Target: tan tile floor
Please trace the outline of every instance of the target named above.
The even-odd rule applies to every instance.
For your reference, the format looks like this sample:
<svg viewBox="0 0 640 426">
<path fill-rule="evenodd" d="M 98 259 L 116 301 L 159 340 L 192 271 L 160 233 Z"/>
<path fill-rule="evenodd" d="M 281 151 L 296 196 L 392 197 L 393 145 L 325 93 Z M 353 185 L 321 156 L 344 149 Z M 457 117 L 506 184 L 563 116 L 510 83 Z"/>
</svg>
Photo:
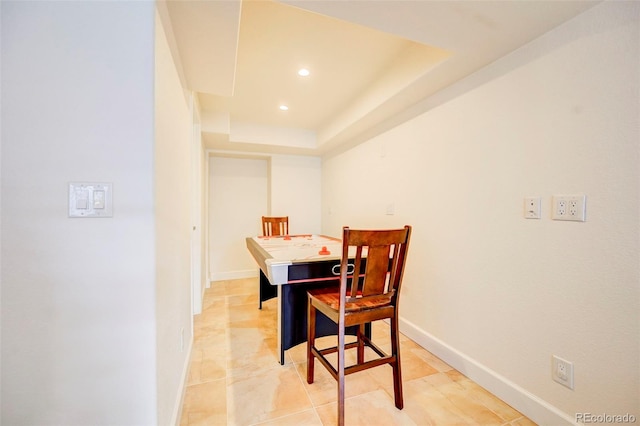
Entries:
<svg viewBox="0 0 640 426">
<path fill-rule="evenodd" d="M 215 281 L 205 294 L 202 314 L 195 317 L 195 335 L 189 374 L 182 411 L 181 426 L 206 425 L 335 425 L 337 418 L 337 384 L 321 365 L 317 364 L 315 382 L 310 385 L 306 383 L 306 345 L 302 344 L 285 352 L 285 365 L 278 364 L 276 350 L 276 299 L 263 303 L 263 310 L 258 309 L 258 279 Z M 383 366 L 346 376 L 346 425 L 508 425 L 529 426 L 533 422 L 403 335 L 401 345 L 404 400 L 404 410 L 397 410 L 394 406 L 391 367 Z M 389 340 L 388 326 L 381 321 L 374 325 L 373 338 L 382 347 L 388 350 Z"/>
</svg>

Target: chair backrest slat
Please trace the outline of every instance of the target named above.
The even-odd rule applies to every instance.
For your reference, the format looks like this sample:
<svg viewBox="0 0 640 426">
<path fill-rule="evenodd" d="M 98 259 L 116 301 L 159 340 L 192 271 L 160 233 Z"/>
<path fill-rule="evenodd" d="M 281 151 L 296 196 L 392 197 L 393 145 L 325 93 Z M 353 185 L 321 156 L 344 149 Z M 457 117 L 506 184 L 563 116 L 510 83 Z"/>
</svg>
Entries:
<svg viewBox="0 0 640 426">
<path fill-rule="evenodd" d="M 262 220 L 263 236 L 283 236 L 289 234 L 288 223 L 288 216 L 280 217 L 274 217 L 262 216 Z"/>
<path fill-rule="evenodd" d="M 351 281 L 350 290 L 350 297 L 354 298 L 357 297 L 358 290 L 360 286 L 360 274 L 361 266 L 362 252 L 363 246 L 358 246 L 356 250 L 356 256 L 354 260 L 354 264 L 353 277 Z"/>
</svg>

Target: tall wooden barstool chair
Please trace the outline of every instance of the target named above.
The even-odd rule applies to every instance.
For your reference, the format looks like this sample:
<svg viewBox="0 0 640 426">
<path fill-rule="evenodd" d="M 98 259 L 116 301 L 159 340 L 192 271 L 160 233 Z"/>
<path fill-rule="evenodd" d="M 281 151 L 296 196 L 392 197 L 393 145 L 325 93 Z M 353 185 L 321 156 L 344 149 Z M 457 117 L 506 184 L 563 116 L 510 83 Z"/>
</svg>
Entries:
<svg viewBox="0 0 640 426">
<path fill-rule="evenodd" d="M 262 220 L 263 236 L 283 236 L 289 234 L 288 225 L 288 216 L 280 217 L 272 217 L 262 216 Z"/>
<path fill-rule="evenodd" d="M 314 361 L 316 357 L 338 382 L 338 425 L 344 425 L 345 376 L 349 374 L 389 363 L 393 369 L 395 407 L 403 409 L 403 403 L 398 322 L 398 305 L 401 286 L 411 232 L 411 226 L 406 226 L 402 229 L 386 230 L 351 230 L 347 227 L 343 228 L 343 244 L 340 268 L 340 287 L 308 290 L 307 381 L 310 385 L 314 380 Z M 315 328 L 317 310 L 322 313 L 338 325 L 338 335 L 337 346 L 321 349 L 315 346 Z M 390 320 L 391 354 L 384 353 L 365 333 L 365 324 L 388 318 Z M 345 349 L 357 349 L 357 363 L 349 366 L 345 366 Z M 345 327 L 357 326 L 356 341 L 345 345 Z M 379 356 L 374 359 L 364 362 L 364 351 L 366 345 Z M 327 360 L 325 355 L 337 352 L 337 367 Z"/>
</svg>

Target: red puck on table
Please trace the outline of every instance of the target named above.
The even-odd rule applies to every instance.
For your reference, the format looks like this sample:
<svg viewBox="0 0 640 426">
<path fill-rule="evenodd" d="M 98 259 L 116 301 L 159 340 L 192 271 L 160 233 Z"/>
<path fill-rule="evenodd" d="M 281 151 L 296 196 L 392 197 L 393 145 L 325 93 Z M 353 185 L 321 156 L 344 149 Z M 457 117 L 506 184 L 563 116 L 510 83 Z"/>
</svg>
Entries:
<svg viewBox="0 0 640 426">
<path fill-rule="evenodd" d="M 291 240 L 291 237 L 288 235 L 287 235 L 282 239 L 287 240 Z"/>
<path fill-rule="evenodd" d="M 318 253 L 318 254 L 323 255 L 329 255 L 331 253 L 327 248 L 326 246 L 323 246 L 321 250 Z"/>
</svg>

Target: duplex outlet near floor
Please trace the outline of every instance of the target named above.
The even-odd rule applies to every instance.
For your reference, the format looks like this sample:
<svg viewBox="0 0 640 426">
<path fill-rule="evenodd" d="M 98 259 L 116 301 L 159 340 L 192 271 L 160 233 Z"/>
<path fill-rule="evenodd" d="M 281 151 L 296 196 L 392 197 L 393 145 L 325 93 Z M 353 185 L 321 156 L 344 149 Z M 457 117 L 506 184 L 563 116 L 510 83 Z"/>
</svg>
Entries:
<svg viewBox="0 0 640 426">
<path fill-rule="evenodd" d="M 565 386 L 570 389 L 574 390 L 574 382 L 573 365 L 572 363 L 557 356 L 553 354 L 552 359 L 552 379 L 557 382 Z"/>
</svg>

